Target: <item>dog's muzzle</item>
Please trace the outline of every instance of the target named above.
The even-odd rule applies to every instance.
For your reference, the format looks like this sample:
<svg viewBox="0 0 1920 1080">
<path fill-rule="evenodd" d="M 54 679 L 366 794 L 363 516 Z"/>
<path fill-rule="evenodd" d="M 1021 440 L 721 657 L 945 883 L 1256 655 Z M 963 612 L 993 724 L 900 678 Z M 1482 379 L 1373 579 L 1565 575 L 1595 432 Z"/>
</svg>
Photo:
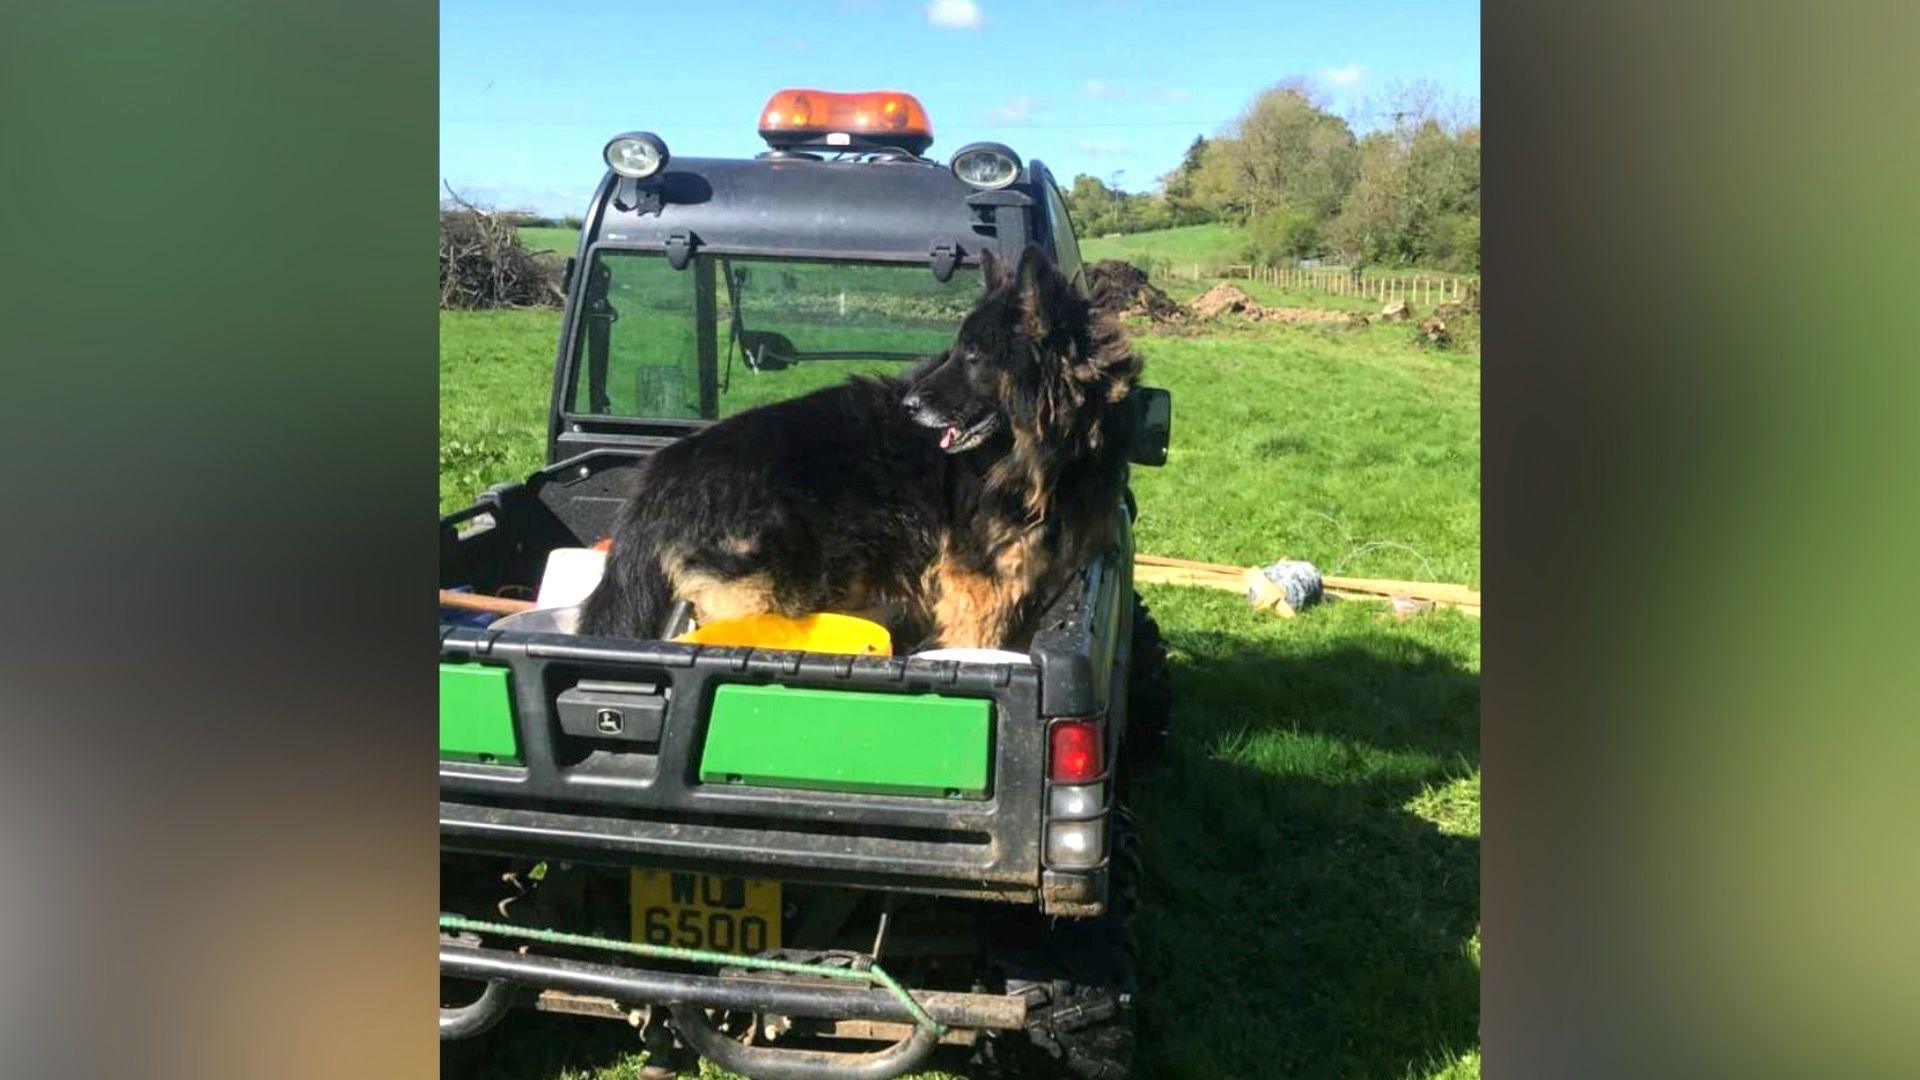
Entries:
<svg viewBox="0 0 1920 1080">
<path fill-rule="evenodd" d="M 943 425 L 939 444 L 941 449 L 949 454 L 958 453 L 974 448 L 995 432 L 999 428 L 1000 417 L 998 411 L 989 411 L 984 417 L 969 426 L 957 425 Z"/>
<path fill-rule="evenodd" d="M 939 446 L 946 453 L 959 453 L 977 446 L 997 430 L 1000 423 L 999 412 L 990 409 L 978 419 L 971 422 L 957 421 L 950 416 L 939 413 L 928 407 L 918 392 L 907 394 L 902 403 L 918 425 L 940 432 Z"/>
</svg>

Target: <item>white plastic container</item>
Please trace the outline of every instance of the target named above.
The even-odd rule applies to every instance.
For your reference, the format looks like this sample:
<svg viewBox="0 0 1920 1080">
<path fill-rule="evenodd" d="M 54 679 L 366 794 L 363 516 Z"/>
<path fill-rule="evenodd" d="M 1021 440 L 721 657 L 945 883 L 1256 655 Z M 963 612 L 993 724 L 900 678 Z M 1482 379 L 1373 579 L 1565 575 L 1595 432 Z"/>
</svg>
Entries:
<svg viewBox="0 0 1920 1080">
<path fill-rule="evenodd" d="M 594 591 L 604 573 L 608 553 L 588 548 L 555 548 L 550 552 L 536 596 L 535 609 L 568 607 L 580 604 Z"/>
</svg>

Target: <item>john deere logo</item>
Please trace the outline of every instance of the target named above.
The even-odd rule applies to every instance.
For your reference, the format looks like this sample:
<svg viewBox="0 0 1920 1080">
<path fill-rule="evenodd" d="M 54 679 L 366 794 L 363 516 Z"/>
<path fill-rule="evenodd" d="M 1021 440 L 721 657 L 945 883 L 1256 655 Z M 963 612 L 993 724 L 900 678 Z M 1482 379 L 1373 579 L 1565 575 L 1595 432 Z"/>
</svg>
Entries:
<svg viewBox="0 0 1920 1080">
<path fill-rule="evenodd" d="M 600 709 L 597 714 L 597 722 L 598 730 L 603 733 L 618 733 L 622 726 L 622 715 L 619 711 L 611 709 Z"/>
</svg>

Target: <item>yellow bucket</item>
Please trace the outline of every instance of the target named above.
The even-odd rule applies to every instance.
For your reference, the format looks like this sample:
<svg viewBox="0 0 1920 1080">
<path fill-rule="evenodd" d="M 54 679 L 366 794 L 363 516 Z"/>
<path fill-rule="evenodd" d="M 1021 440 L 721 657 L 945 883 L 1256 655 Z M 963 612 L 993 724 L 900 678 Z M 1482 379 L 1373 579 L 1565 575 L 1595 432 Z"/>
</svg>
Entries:
<svg viewBox="0 0 1920 1080">
<path fill-rule="evenodd" d="M 755 647 L 841 654 L 892 656 L 890 635 L 884 626 L 863 618 L 833 613 L 817 613 L 796 619 L 768 613 L 710 622 L 674 639 L 683 643 Z"/>
</svg>

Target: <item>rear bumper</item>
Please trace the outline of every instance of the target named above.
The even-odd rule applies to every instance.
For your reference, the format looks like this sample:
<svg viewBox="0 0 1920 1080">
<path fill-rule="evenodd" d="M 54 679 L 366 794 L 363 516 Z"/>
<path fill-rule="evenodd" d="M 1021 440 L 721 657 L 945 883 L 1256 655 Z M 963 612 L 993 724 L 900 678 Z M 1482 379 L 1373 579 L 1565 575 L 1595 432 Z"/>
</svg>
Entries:
<svg viewBox="0 0 1920 1080">
<path fill-rule="evenodd" d="M 991 842 L 948 842 L 819 832 L 805 826 L 783 829 L 769 825 L 695 824 L 664 817 L 656 820 L 445 802 L 439 805 L 442 850 L 565 861 L 595 865 L 683 869 L 811 883 L 1024 903 L 1040 900 L 1039 882 L 1022 873 L 1010 874 L 995 865 Z"/>
</svg>

